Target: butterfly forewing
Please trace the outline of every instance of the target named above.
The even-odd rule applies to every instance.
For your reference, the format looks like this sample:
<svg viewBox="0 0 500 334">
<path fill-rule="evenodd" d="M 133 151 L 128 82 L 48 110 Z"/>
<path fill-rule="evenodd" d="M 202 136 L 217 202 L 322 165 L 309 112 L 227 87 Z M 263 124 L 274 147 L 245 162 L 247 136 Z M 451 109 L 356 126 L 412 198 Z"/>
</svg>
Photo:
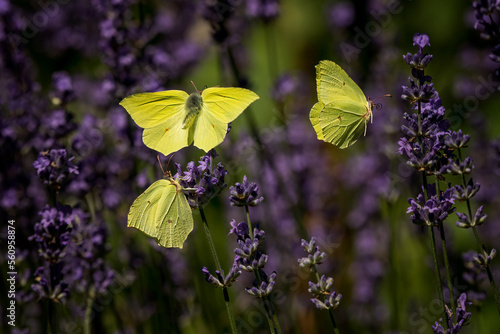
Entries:
<svg viewBox="0 0 500 334">
<path fill-rule="evenodd" d="M 184 113 L 184 107 L 189 96 L 186 92 L 178 90 L 169 90 L 167 91 L 148 93 L 141 93 L 129 96 L 121 101 L 120 104 L 125 108 L 137 125 L 143 128 L 150 128 L 162 123 L 171 118 Z"/>
<path fill-rule="evenodd" d="M 338 99 L 343 99 L 344 96 L 361 103 L 366 103 L 367 100 L 364 94 L 357 84 L 352 80 L 342 68 L 332 61 L 322 60 L 316 67 L 316 78 L 318 94 L 318 100 L 326 105 Z"/>
<path fill-rule="evenodd" d="M 134 201 L 129 211 L 127 226 L 135 228 L 143 232 L 152 237 L 156 237 L 156 224 L 155 224 L 158 205 L 163 193 L 163 189 L 170 183 L 166 180 L 158 180 L 149 187 Z"/>
<path fill-rule="evenodd" d="M 205 107 L 204 109 L 215 118 L 224 123 L 228 123 L 233 121 L 253 102 L 259 98 L 258 95 L 251 91 L 243 88 L 229 87 L 212 87 L 204 90 L 202 93 L 203 102 Z"/>
</svg>

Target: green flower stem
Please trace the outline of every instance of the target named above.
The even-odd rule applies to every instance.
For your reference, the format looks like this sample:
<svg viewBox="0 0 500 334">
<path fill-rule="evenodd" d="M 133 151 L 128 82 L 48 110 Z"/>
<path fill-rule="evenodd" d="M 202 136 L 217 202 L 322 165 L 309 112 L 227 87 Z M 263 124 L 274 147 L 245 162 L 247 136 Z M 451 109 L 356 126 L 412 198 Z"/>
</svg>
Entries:
<svg viewBox="0 0 500 334">
<path fill-rule="evenodd" d="M 437 285 L 439 298 L 442 306 L 443 308 L 443 323 L 447 325 L 445 325 L 447 329 L 449 329 L 448 322 L 448 318 L 445 305 L 443 291 L 441 283 L 441 279 L 439 271 L 439 266 L 438 262 L 437 255 L 434 230 L 433 226 L 429 226 L 430 234 L 429 232 L 432 252 L 434 265 L 435 277 Z"/>
<path fill-rule="evenodd" d="M 453 287 L 450 268 L 449 261 L 447 253 L 445 234 L 443 223 L 442 222 L 438 224 L 439 233 L 440 231 L 441 244 L 443 252 L 443 259 L 446 271 L 446 276 L 448 288 L 450 295 L 450 301 L 453 314 L 457 313 L 456 312 L 456 303 L 453 291 Z M 437 175 L 435 175 L 436 193 L 441 195 L 441 191 L 439 185 L 439 180 Z"/>
<path fill-rule="evenodd" d="M 333 315 L 333 311 L 334 310 L 330 309 L 328 311 L 330 319 L 334 328 L 334 334 L 339 334 L 339 332 L 338 328 L 336 324 L 336 322 Z"/>
<path fill-rule="evenodd" d="M 432 224 L 429 228 L 430 245 L 432 252 L 434 265 L 435 277 L 436 282 L 438 290 L 438 297 L 439 297 L 443 313 L 443 322 L 448 330 L 449 329 L 448 320 L 444 298 L 441 280 L 439 269 L 439 265 L 438 261 L 434 230 Z M 417 138 L 420 144 L 422 144 L 422 131 L 421 116 L 422 112 L 421 105 L 421 101 L 418 101 L 418 129 Z M 425 199 L 426 201 L 430 198 L 428 188 L 428 184 L 427 180 L 426 171 L 422 171 L 422 181 L 424 189 Z"/>
<path fill-rule="evenodd" d="M 499 315 L 500 313 L 500 292 L 497 287 L 492 273 L 489 265 L 485 266 L 485 267 L 490 285 L 493 291 L 494 297 Z M 472 226 L 472 228 L 479 252 L 481 255 L 486 249 L 485 245 L 482 242 L 477 231 L 476 226 Z M 468 197 L 466 201 L 469 217 L 472 221 L 473 217 L 470 200 Z M 462 182 L 464 189 L 467 189 L 467 181 L 465 176 L 462 172 L 461 178 L 462 176 Z M 458 154 L 460 162 L 463 162 L 461 151 L 462 150 L 458 149 Z"/>
<path fill-rule="evenodd" d="M 212 238 L 206 218 L 204 212 L 200 204 L 199 209 L 201 216 L 205 233 L 212 255 L 214 261 L 217 269 L 222 273 L 222 268 L 216 252 L 215 246 Z M 232 307 L 230 303 L 229 293 L 228 295 L 227 287 L 223 287 L 223 295 L 225 302 L 226 309 L 228 314 L 231 330 L 233 334 L 237 334 L 236 324 Z"/>
<path fill-rule="evenodd" d="M 261 298 L 263 302 L 266 312 L 267 317 L 271 332 L 274 333 L 281 334 L 281 330 L 277 316 L 272 303 L 268 296 L 266 296 Z M 248 205 L 245 205 L 245 209 L 250 238 L 252 240 L 254 239 L 253 230 L 250 217 Z M 262 282 L 262 279 L 258 270 L 254 271 L 256 278 L 257 282 Z"/>
<path fill-rule="evenodd" d="M 453 287 L 451 275 L 450 270 L 449 259 L 448 259 L 446 243 L 444 228 L 443 223 L 441 222 L 438 227 L 440 234 L 442 250 L 443 254 L 443 258 L 446 271 L 446 276 L 448 288 L 450 296 L 450 302 L 452 309 L 454 315 L 456 312 L 456 303 L 453 291 Z"/>
</svg>

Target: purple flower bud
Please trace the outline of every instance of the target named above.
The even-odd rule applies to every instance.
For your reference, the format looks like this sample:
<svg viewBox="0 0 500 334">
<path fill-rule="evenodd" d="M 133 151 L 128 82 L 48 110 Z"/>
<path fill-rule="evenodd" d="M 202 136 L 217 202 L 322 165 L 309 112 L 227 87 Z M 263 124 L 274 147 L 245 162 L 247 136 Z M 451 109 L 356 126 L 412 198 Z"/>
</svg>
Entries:
<svg viewBox="0 0 500 334">
<path fill-rule="evenodd" d="M 205 276 L 206 281 L 211 284 L 217 287 L 222 287 L 224 286 L 217 278 L 210 274 L 210 273 L 206 267 L 204 267 L 203 266 L 202 271 Z"/>
<path fill-rule="evenodd" d="M 445 138 L 444 142 L 447 147 L 451 149 L 458 149 L 466 146 L 470 139 L 470 135 L 464 135 L 460 129 L 457 133 L 453 131 L 445 136 Z"/>
<path fill-rule="evenodd" d="M 69 176 L 72 175 L 78 175 L 79 173 L 78 167 L 72 163 L 73 157 L 68 158 L 67 153 L 65 149 L 52 149 L 49 151 L 40 152 L 38 158 L 34 161 L 33 166 L 36 170 L 38 177 L 46 184 L 47 184 L 56 190 L 58 190 L 66 183 Z"/>
<path fill-rule="evenodd" d="M 462 202 L 472 198 L 480 189 L 480 184 L 478 183 L 474 183 L 472 178 L 470 178 L 466 188 L 464 190 L 464 187 L 460 185 L 456 185 L 453 190 L 454 190 L 454 198 L 457 199 Z"/>
<path fill-rule="evenodd" d="M 243 183 L 236 183 L 235 186 L 230 187 L 230 202 L 232 206 L 236 206 L 240 207 L 245 206 L 256 206 L 265 199 L 258 194 L 259 188 L 255 182 L 249 183 L 246 176 L 243 177 Z"/>
<path fill-rule="evenodd" d="M 218 163 L 216 167 L 213 170 L 213 160 L 217 155 L 216 150 L 211 150 L 206 155 L 201 157 L 198 165 L 192 161 L 188 163 L 186 167 L 187 171 L 183 172 L 180 165 L 176 164 L 177 173 L 174 176 L 174 178 L 180 178 L 180 183 L 183 188 L 195 188 L 195 191 L 186 191 L 185 193 L 189 203 L 192 208 L 196 208 L 200 205 L 208 203 L 211 199 L 219 194 L 226 186 L 224 179 L 227 172 L 222 164 Z"/>
<path fill-rule="evenodd" d="M 426 46 L 430 46 L 430 42 L 429 38 L 427 34 L 424 34 L 416 33 L 413 38 L 413 45 L 417 45 L 419 48 L 419 50 L 421 50 Z"/>
</svg>

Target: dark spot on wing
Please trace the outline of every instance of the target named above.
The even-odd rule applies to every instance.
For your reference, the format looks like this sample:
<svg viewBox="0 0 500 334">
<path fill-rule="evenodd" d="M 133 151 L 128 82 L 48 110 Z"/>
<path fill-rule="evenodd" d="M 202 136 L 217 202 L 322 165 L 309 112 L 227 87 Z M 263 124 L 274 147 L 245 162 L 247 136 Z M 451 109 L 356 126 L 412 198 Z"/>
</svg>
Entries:
<svg viewBox="0 0 500 334">
<path fill-rule="evenodd" d="M 165 128 L 165 132 L 169 131 L 169 129 L 167 128 Z"/>
<path fill-rule="evenodd" d="M 345 86 L 345 82 L 343 82 L 342 85 Z"/>
<path fill-rule="evenodd" d="M 168 219 L 168 223 L 172 223 L 173 222 L 172 219 Z"/>
</svg>

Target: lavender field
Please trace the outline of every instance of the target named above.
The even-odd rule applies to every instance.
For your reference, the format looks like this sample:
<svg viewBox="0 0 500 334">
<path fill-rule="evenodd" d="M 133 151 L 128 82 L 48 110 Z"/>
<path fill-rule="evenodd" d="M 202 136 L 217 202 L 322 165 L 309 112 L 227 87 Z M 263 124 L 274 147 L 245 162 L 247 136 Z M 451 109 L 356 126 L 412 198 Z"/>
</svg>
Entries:
<svg viewBox="0 0 500 334">
<path fill-rule="evenodd" d="M 495 249 L 500 245 L 500 1 L 323 0 L 87 0 L 0 0 L 0 305 L 0 333 L 27 334 L 72 333 L 97 334 L 204 333 L 385 333 L 500 334 L 500 268 Z M 360 125 L 349 134 L 336 137 L 344 118 L 327 115 L 344 98 L 324 92 L 354 90 L 359 84 L 367 114 L 353 114 Z M 149 98 L 161 96 L 151 110 L 169 113 L 177 98 L 181 115 L 160 124 L 148 107 Z M 338 89 L 323 72 L 327 60 L 335 62 L 353 79 L 353 84 L 335 70 L 332 77 L 342 83 Z M 181 145 L 176 134 L 183 132 L 187 139 Z M 219 110 L 235 113 L 232 119 Z M 162 136 L 152 133 L 152 123 Z"/>
</svg>

